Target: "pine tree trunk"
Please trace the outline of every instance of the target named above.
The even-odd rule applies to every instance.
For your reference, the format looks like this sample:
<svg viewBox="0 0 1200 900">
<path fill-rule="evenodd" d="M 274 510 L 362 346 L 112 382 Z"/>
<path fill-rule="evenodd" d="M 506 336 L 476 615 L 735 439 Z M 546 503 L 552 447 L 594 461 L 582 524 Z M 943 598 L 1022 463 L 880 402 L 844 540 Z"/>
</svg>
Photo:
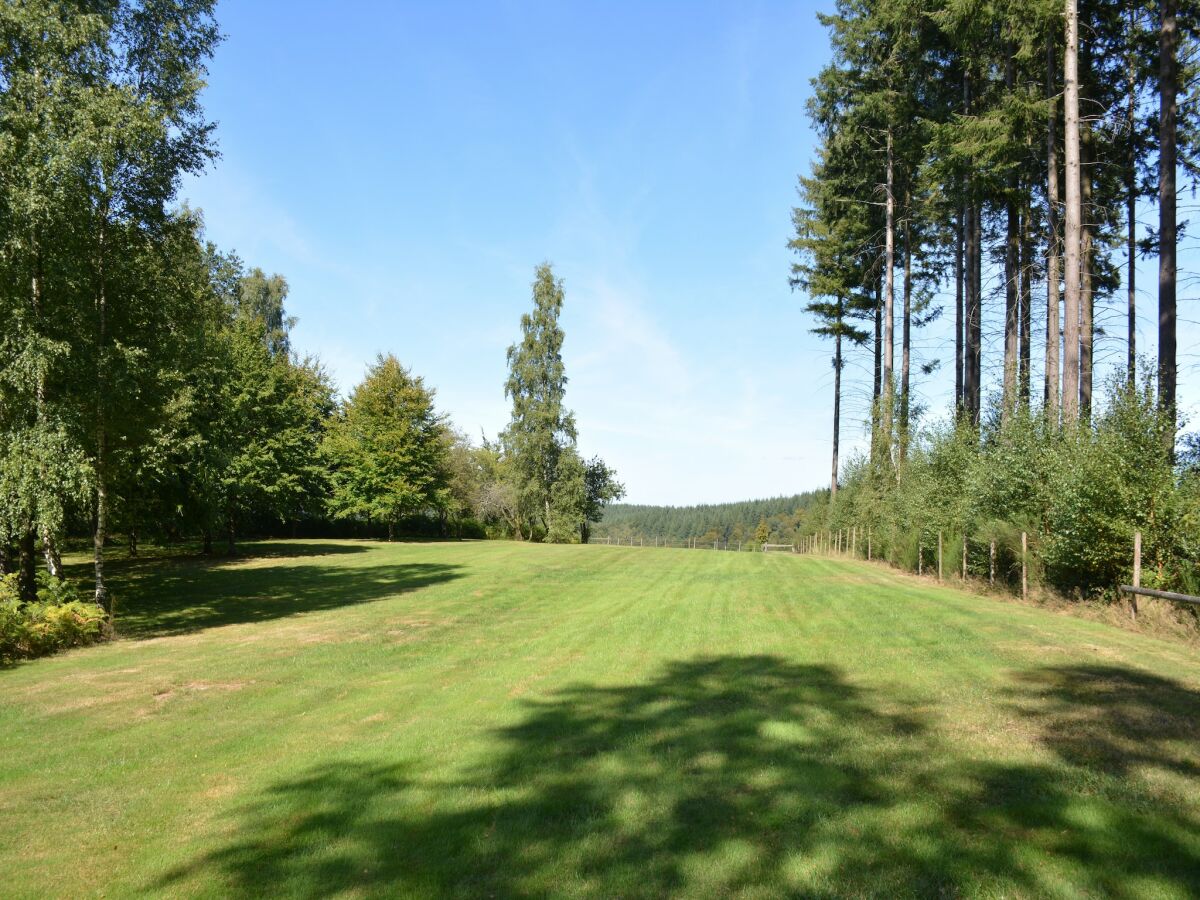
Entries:
<svg viewBox="0 0 1200 900">
<path fill-rule="evenodd" d="M 842 335 L 840 329 L 835 335 L 835 354 L 833 364 L 835 376 L 834 383 L 833 427 L 832 444 L 831 489 L 831 499 L 836 496 L 838 489 L 839 459 L 840 411 L 842 356 Z"/>
<path fill-rule="evenodd" d="M 965 250 L 968 209 L 965 199 L 966 179 L 960 178 L 957 183 L 959 204 L 957 208 L 955 269 L 955 407 L 956 419 L 962 416 L 966 406 L 965 389 L 965 307 L 968 294 L 965 267 Z M 965 68 L 962 74 L 962 107 L 964 115 L 968 112 L 970 100 L 969 80 Z"/>
<path fill-rule="evenodd" d="M 967 312 L 967 401 L 968 413 L 971 424 L 976 427 L 980 425 L 981 407 L 982 328 L 982 294 L 981 290 L 982 272 L 982 213 L 980 205 L 973 203 L 970 209 L 968 256 L 970 275 L 968 280 L 969 292 Z"/>
<path fill-rule="evenodd" d="M 1177 99 L 1178 77 L 1176 54 L 1178 41 L 1177 22 L 1177 0 L 1161 0 L 1159 94 L 1160 98 L 1159 219 L 1159 324 L 1158 330 L 1159 358 L 1159 405 L 1171 421 L 1168 450 L 1173 454 L 1176 416 L 1177 343 L 1176 322 L 1177 259 L 1176 182 Z"/>
<path fill-rule="evenodd" d="M 1019 356 L 1019 327 L 1020 321 L 1019 298 L 1019 225 L 1015 202 L 1010 199 L 1007 203 L 1005 259 L 1005 311 L 1003 377 L 1003 414 L 1006 419 L 1015 409 L 1017 402 Z"/>
<path fill-rule="evenodd" d="M 1093 272 L 1094 264 L 1094 227 L 1091 223 L 1096 213 L 1092 206 L 1093 188 L 1094 152 L 1092 131 L 1089 123 L 1081 123 L 1081 236 L 1080 259 L 1081 266 L 1080 285 L 1080 415 L 1085 421 L 1090 420 L 1092 401 L 1093 379 L 1094 298 Z"/>
<path fill-rule="evenodd" d="M 1050 99 L 1046 131 L 1047 192 L 1047 248 L 1046 252 L 1047 292 L 1044 393 L 1043 397 L 1046 419 L 1052 425 L 1058 425 L 1060 389 L 1059 373 L 1060 321 L 1060 298 L 1058 216 L 1059 195 L 1057 141 L 1056 67 L 1053 37 L 1047 43 L 1047 72 L 1046 95 Z"/>
<path fill-rule="evenodd" d="M 1062 411 L 1064 424 L 1075 424 L 1079 418 L 1080 369 L 1079 365 L 1080 337 L 1079 333 L 1081 286 L 1081 193 L 1078 58 L 1078 31 L 1077 0 L 1066 0 L 1066 40 L 1064 62 L 1064 145 L 1065 169 L 1064 288 L 1064 331 L 1062 393 Z"/>
<path fill-rule="evenodd" d="M 1005 286 L 1005 310 L 1002 415 L 1005 420 L 1010 416 L 1016 405 L 1018 376 L 1019 326 L 1018 286 L 1019 282 L 1019 225 L 1016 195 L 1017 191 L 1017 179 L 1015 173 L 1009 176 L 1006 203 L 1006 235 L 1004 268 Z M 1009 52 L 1005 68 L 1005 86 L 1007 91 L 1011 91 L 1015 82 L 1015 61 Z"/>
<path fill-rule="evenodd" d="M 875 288 L 874 331 L 874 368 L 873 391 L 873 401 L 877 404 L 882 392 L 882 313 L 881 288 L 877 278 Z"/>
<path fill-rule="evenodd" d="M 879 464 L 882 451 L 880 430 L 882 381 L 882 298 L 881 279 L 877 276 L 875 280 L 874 329 L 873 392 L 871 410 L 871 459 L 873 464 Z"/>
<path fill-rule="evenodd" d="M 964 345 L 965 349 L 964 368 L 964 408 L 968 421 L 975 422 L 973 391 L 975 383 L 973 346 L 972 342 L 975 288 L 974 289 L 975 273 L 974 257 L 975 241 L 975 209 L 972 203 L 966 207 L 965 236 L 965 249 L 964 260 L 966 269 L 964 281 L 965 297 Z"/>
<path fill-rule="evenodd" d="M 1027 192 L 1021 210 L 1020 253 L 1019 263 L 1020 279 L 1019 301 L 1020 305 L 1018 387 L 1019 401 L 1028 409 L 1031 399 L 1031 334 L 1032 320 L 1031 313 L 1033 252 L 1030 231 L 1030 211 Z"/>
<path fill-rule="evenodd" d="M 886 441 L 887 455 L 891 455 L 894 393 L 894 290 L 895 246 L 894 182 L 893 136 L 890 126 L 887 132 L 886 160 L 885 235 L 884 341 L 882 398 L 883 432 Z"/>
<path fill-rule="evenodd" d="M 1136 31 L 1135 7 L 1131 2 L 1128 9 L 1127 57 L 1126 61 L 1127 95 L 1126 126 L 1128 130 L 1128 156 L 1125 174 L 1126 204 L 1126 243 L 1127 265 L 1126 277 L 1127 299 L 1127 380 L 1129 385 L 1134 385 L 1136 377 L 1136 253 L 1137 148 L 1136 144 L 1137 118 L 1136 102 L 1137 80 L 1136 59 L 1133 48 Z"/>
<path fill-rule="evenodd" d="M 910 211 L 906 194 L 906 219 L 904 229 L 904 265 L 902 343 L 899 444 L 898 458 L 902 463 L 907 455 L 909 432 L 910 404 L 911 321 L 912 272 L 911 257 L 911 229 L 907 217 Z"/>
<path fill-rule="evenodd" d="M 963 333 L 964 319 L 964 286 L 963 279 L 964 227 L 963 223 L 965 208 L 961 207 L 957 210 L 955 258 L 955 407 L 956 417 L 962 413 L 964 382 L 963 375 L 964 349 Z"/>
</svg>

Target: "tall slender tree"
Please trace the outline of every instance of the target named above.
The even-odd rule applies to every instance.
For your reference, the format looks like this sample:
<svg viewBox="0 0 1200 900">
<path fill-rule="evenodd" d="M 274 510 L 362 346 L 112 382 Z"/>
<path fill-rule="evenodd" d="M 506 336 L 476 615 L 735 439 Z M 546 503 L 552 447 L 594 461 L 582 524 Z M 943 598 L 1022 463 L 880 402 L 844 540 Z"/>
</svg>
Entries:
<svg viewBox="0 0 1200 900">
<path fill-rule="evenodd" d="M 1082 219 L 1078 61 L 1078 17 L 1077 0 L 1065 0 L 1064 105 L 1065 209 L 1064 256 L 1064 310 L 1062 396 L 1063 423 L 1072 424 L 1079 420 L 1080 360 L 1080 321 L 1082 262 Z"/>
<path fill-rule="evenodd" d="M 793 210 L 794 235 L 789 245 L 799 258 L 792 265 L 791 286 L 806 291 L 810 300 L 804 309 L 818 320 L 813 333 L 834 339 L 834 354 L 832 360 L 834 379 L 832 447 L 830 490 L 835 495 L 838 488 L 842 385 L 842 374 L 845 363 L 844 343 L 861 347 L 869 338 L 868 332 L 852 323 L 851 315 L 854 305 L 863 303 L 862 293 L 865 280 L 862 248 L 869 217 L 863 216 L 863 208 L 842 202 L 841 192 L 844 188 L 832 160 L 826 155 L 819 158 L 811 177 L 801 179 L 799 189 L 802 205 Z"/>
<path fill-rule="evenodd" d="M 551 503 L 560 457 L 565 450 L 574 448 L 577 438 L 574 414 L 563 405 L 567 381 L 562 356 L 564 334 L 559 324 L 564 297 L 562 280 L 556 279 L 550 263 L 543 263 L 537 267 L 532 287 L 533 310 L 521 317 L 522 340 L 508 348 L 509 376 L 505 386 L 506 395 L 512 401 L 512 416 L 503 440 L 517 476 L 522 507 L 527 521 L 540 521 L 542 535 L 548 533 L 551 522 Z"/>
<path fill-rule="evenodd" d="M 1062 336 L 1060 326 L 1060 286 L 1059 269 L 1060 255 L 1059 232 L 1059 200 L 1057 75 L 1054 36 L 1049 35 L 1046 42 L 1046 89 L 1047 107 L 1045 143 L 1046 149 L 1046 290 L 1047 294 L 1043 401 L 1047 421 L 1056 426 L 1059 422 L 1060 394 L 1060 349 Z"/>
<path fill-rule="evenodd" d="M 1176 179 L 1177 157 L 1178 27 L 1177 22 L 1178 0 L 1161 0 L 1159 46 L 1160 61 L 1159 74 L 1159 172 L 1158 195 L 1159 204 L 1158 255 L 1159 264 L 1158 323 L 1159 404 L 1173 424 L 1177 414 L 1176 388 L 1177 384 L 1177 218 Z M 1174 449 L 1174 427 L 1170 439 L 1172 453 Z"/>
</svg>

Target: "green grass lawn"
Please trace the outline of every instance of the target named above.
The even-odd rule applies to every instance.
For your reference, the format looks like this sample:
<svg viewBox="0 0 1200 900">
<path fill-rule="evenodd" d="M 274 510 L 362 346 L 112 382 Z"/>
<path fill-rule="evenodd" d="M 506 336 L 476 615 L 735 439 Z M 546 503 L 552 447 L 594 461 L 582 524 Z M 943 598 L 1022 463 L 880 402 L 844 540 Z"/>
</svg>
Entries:
<svg viewBox="0 0 1200 900">
<path fill-rule="evenodd" d="M 0 896 L 617 896 L 777 897 L 783 895 L 1200 896 L 1200 659 L 1188 648 L 1045 611 L 976 597 L 860 563 L 778 555 L 502 543 L 386 544 L 270 542 L 238 562 L 136 561 L 111 565 L 125 635 L 119 642 L 0 670 Z"/>
</svg>

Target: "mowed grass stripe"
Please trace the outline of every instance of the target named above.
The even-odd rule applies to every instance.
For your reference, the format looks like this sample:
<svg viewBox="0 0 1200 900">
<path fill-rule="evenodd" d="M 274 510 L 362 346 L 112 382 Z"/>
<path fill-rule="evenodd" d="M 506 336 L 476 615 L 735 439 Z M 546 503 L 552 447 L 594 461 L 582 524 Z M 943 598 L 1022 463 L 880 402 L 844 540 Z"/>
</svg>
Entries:
<svg viewBox="0 0 1200 900">
<path fill-rule="evenodd" d="M 0 865 L 7 895 L 350 896 L 777 896 L 790 893 L 1015 896 L 1191 896 L 1200 891 L 1200 665 L 1187 648 L 1028 607 L 976 597 L 859 562 L 782 555 L 638 548 L 529 546 L 509 543 L 386 544 L 274 541 L 235 563 L 149 562 L 113 566 L 129 635 L 116 643 L 0 671 Z"/>
</svg>

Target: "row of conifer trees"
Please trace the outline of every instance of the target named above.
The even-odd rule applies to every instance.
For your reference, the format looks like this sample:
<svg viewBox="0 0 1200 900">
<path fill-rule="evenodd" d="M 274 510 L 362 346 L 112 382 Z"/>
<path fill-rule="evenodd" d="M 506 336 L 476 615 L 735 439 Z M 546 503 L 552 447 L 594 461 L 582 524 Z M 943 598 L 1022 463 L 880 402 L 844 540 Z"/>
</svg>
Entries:
<svg viewBox="0 0 1200 900">
<path fill-rule="evenodd" d="M 1195 180 L 1200 153 L 1199 14 L 1194 0 L 1012 0 L 986 4 L 945 0 L 840 0 L 834 13 L 824 17 L 834 59 L 816 78 L 809 113 L 821 141 L 812 173 L 800 179 L 801 202 L 794 212 L 792 284 L 808 293 L 816 332 L 834 341 L 834 428 L 830 503 L 812 527 L 843 518 L 871 518 L 900 555 L 914 555 L 921 529 L 936 525 L 970 539 L 986 532 L 1030 530 L 1046 550 L 1051 581 L 1090 589 L 1108 585 L 1128 559 L 1133 529 L 1148 527 L 1163 580 L 1188 580 L 1197 552 L 1185 532 L 1196 525 L 1192 453 L 1178 453 L 1178 177 Z M 872 356 L 870 451 L 846 467 L 838 460 L 843 368 L 860 346 Z M 1102 320 L 1120 316 L 1123 348 L 1114 383 L 1102 392 L 1097 350 Z M 952 371 L 954 401 L 943 426 L 921 433 L 917 400 Z M 939 319 L 953 319 L 953 363 L 919 356 L 919 332 Z M 1138 346 L 1138 316 L 1158 323 L 1152 348 Z M 1158 268 L 1151 292 L 1138 285 L 1139 263 Z M 1110 492 L 1096 497 L 1080 479 L 1085 474 Z M 1096 537 L 1111 561 L 1087 548 L 1084 535 Z M 1091 516 L 1112 532 L 1101 540 L 1086 521 Z M 1150 316 L 1138 306 L 1146 293 L 1156 298 Z M 857 496 L 836 499 L 849 486 Z M 1030 487 L 1033 472 L 1046 483 Z"/>
<path fill-rule="evenodd" d="M 836 13 L 822 18 L 830 33 L 835 58 L 815 80 L 809 113 L 821 140 L 813 172 L 800 180 L 802 203 L 795 211 L 793 284 L 809 293 L 818 331 L 834 341 L 835 418 L 847 353 L 860 345 L 873 354 L 876 451 L 899 461 L 906 453 L 917 379 L 953 369 L 955 409 L 978 426 L 987 385 L 985 321 L 996 309 L 1001 403 L 1006 412 L 1031 403 L 1068 426 L 1090 415 L 1096 377 L 1097 308 L 1122 298 L 1127 374 L 1132 380 L 1138 359 L 1136 258 L 1158 262 L 1156 368 L 1160 404 L 1170 413 L 1177 408 L 1177 172 L 1197 173 L 1197 9 L 1187 0 L 1033 0 L 985 4 L 919 0 L 841 0 Z M 944 313 L 938 298 L 945 296 L 954 325 L 953 366 L 916 358 L 914 335 Z M 1147 227 L 1138 220 L 1152 206 L 1157 222 Z"/>
</svg>

